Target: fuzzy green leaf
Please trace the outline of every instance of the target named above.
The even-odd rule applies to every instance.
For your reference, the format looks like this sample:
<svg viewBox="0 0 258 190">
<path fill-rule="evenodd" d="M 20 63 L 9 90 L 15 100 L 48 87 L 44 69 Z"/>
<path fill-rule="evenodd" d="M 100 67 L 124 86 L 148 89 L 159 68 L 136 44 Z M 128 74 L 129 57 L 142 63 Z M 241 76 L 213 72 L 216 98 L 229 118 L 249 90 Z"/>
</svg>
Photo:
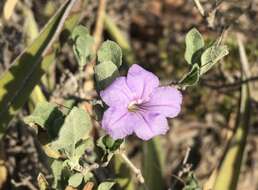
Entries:
<svg viewBox="0 0 258 190">
<path fill-rule="evenodd" d="M 229 53 L 227 47 L 223 45 L 219 46 L 216 45 L 218 44 L 215 44 L 205 50 L 201 56 L 201 69 L 200 74 L 202 75 L 208 71 L 221 59 Z"/>
<path fill-rule="evenodd" d="M 179 84 L 184 87 L 191 86 L 195 85 L 199 80 L 200 74 L 200 69 L 198 65 L 199 64 L 194 64 L 192 67 L 191 71 L 188 73 L 180 80 Z"/>
<path fill-rule="evenodd" d="M 101 46 L 97 53 L 98 64 L 99 63 L 106 62 L 110 61 L 114 63 L 118 68 L 121 66 L 122 62 L 122 51 L 118 44 L 112 41 L 108 40 L 107 39 Z"/>
<path fill-rule="evenodd" d="M 113 182 L 102 182 L 98 187 L 98 189 L 96 190 L 109 190 L 113 187 L 115 183 Z"/>
<path fill-rule="evenodd" d="M 38 104 L 37 103 L 36 107 L 31 115 L 24 118 L 25 123 L 29 124 L 30 123 L 34 123 L 45 129 L 50 128 L 54 121 L 58 118 L 63 117 L 63 115 L 61 111 L 59 111 L 56 105 L 47 102 L 43 102 Z"/>
<path fill-rule="evenodd" d="M 125 140 L 121 139 L 116 140 L 112 139 L 109 135 L 105 135 L 105 136 L 100 137 L 97 142 L 97 145 L 101 148 L 107 151 L 108 152 L 113 152 L 117 150 L 124 141 Z"/>
<path fill-rule="evenodd" d="M 79 108 L 75 107 L 73 107 L 73 108 L 69 114 L 65 119 L 64 123 L 59 132 L 59 135 L 57 140 L 53 142 L 51 146 L 56 149 L 60 150 L 64 150 L 68 157 L 73 157 L 76 152 L 76 144 L 80 141 L 89 137 L 89 134 L 92 128 L 91 120 L 88 114 L 83 110 Z"/>
<path fill-rule="evenodd" d="M 97 86 L 99 90 L 101 90 L 105 88 L 113 82 L 115 78 L 119 76 L 119 72 L 117 67 L 113 62 L 109 61 L 105 61 L 100 63 L 95 66 L 95 75 L 97 83 Z"/>
<path fill-rule="evenodd" d="M 185 54 L 184 56 L 186 61 L 190 64 L 192 64 L 196 63 L 195 56 L 204 46 L 204 40 L 202 36 L 199 31 L 195 28 L 192 28 L 187 34 L 185 40 L 186 47 Z"/>
<path fill-rule="evenodd" d="M 72 34 L 72 38 L 74 42 L 73 46 L 73 50 L 78 63 L 81 68 L 91 60 L 93 56 L 92 48 L 94 43 L 94 39 L 89 33 L 88 29 L 85 27 L 81 25 L 79 25 L 74 29 Z"/>
<path fill-rule="evenodd" d="M 58 160 L 54 160 L 51 165 L 52 172 L 54 177 L 54 179 L 52 187 L 55 189 L 59 189 L 58 187 L 60 186 L 59 182 L 61 181 L 62 173 L 63 166 L 63 162 Z"/>
<path fill-rule="evenodd" d="M 68 184 L 73 187 L 77 187 L 82 183 L 83 179 L 83 175 L 80 173 L 76 173 L 70 177 L 68 181 Z"/>
</svg>

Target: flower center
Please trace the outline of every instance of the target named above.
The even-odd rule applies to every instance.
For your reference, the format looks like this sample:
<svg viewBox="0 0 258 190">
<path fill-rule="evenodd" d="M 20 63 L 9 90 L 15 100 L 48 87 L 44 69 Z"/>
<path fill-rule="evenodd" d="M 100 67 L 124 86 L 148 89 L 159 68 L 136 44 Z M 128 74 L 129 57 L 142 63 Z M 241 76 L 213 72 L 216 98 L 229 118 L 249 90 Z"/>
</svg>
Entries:
<svg viewBox="0 0 258 190">
<path fill-rule="evenodd" d="M 127 106 L 129 112 L 135 112 L 139 110 L 140 108 L 140 106 L 143 101 L 140 99 L 132 101 L 128 104 L 128 108 Z"/>
</svg>

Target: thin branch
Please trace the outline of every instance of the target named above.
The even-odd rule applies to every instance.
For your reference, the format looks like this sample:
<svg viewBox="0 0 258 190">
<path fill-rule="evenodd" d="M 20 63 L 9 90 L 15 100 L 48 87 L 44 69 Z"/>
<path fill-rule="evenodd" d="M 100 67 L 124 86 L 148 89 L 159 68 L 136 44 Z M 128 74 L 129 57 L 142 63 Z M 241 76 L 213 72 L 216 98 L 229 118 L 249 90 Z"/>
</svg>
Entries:
<svg viewBox="0 0 258 190">
<path fill-rule="evenodd" d="M 99 3 L 98 12 L 97 14 L 98 16 L 95 29 L 94 34 L 95 43 L 93 47 L 93 52 L 96 52 L 102 40 L 102 36 L 104 25 L 105 12 L 106 6 L 106 0 L 100 0 Z"/>
<path fill-rule="evenodd" d="M 253 76 L 255 77 L 246 78 L 245 80 L 241 80 L 233 83 L 229 83 L 220 85 L 215 85 L 204 82 L 205 81 L 201 82 L 204 83 L 202 84 L 208 87 L 210 87 L 214 89 L 220 89 L 234 87 L 238 87 L 239 85 L 239 87 L 243 84 L 250 82 L 256 82 L 258 80 L 258 76 Z"/>
<path fill-rule="evenodd" d="M 23 181 L 19 182 L 16 182 L 16 181 L 12 179 L 11 182 L 15 187 L 21 187 L 22 186 L 27 187 L 31 190 L 37 190 L 37 188 L 30 182 L 31 178 L 31 176 L 29 176 L 27 177 L 21 180 Z"/>
</svg>

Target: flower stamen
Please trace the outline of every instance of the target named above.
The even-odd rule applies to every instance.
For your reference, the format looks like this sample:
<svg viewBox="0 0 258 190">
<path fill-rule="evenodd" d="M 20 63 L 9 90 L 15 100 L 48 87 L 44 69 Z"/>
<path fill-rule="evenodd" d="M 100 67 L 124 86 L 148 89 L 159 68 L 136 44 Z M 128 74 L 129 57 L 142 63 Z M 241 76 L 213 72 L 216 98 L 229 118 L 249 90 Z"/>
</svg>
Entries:
<svg viewBox="0 0 258 190">
<path fill-rule="evenodd" d="M 135 112 L 139 110 L 140 108 L 140 106 L 143 101 L 140 99 L 139 100 L 135 100 L 129 103 L 127 109 L 128 107 L 128 111 L 131 112 Z"/>
</svg>

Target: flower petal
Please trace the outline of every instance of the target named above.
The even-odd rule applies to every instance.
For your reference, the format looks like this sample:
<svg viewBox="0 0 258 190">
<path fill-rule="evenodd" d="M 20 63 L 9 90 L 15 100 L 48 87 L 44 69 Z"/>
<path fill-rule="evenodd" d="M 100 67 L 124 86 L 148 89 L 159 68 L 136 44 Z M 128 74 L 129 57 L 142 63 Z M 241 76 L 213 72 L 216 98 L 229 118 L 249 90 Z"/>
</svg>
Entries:
<svg viewBox="0 0 258 190">
<path fill-rule="evenodd" d="M 168 130 L 169 129 L 168 125 L 167 120 L 165 117 L 165 116 L 155 113 L 150 113 L 152 112 L 146 113 L 139 113 L 137 114 L 138 118 L 138 120 L 135 120 L 135 127 L 134 131 L 136 135 L 140 138 L 144 140 L 148 140 L 154 137 L 155 136 L 162 134 L 165 134 Z"/>
<path fill-rule="evenodd" d="M 111 107 L 107 110 L 105 111 L 102 122 L 102 126 L 113 139 L 119 139 L 124 138 L 124 137 L 133 133 L 135 118 L 135 114 L 127 111 L 126 109 L 117 108 L 113 107 Z"/>
<path fill-rule="evenodd" d="M 182 96 L 181 92 L 175 88 L 171 87 L 157 87 L 153 92 L 149 101 L 144 104 L 149 111 L 161 114 L 165 115 L 164 116 L 172 118 L 177 116 L 181 110 Z"/>
<path fill-rule="evenodd" d="M 159 81 L 158 77 L 136 64 L 135 64 L 131 66 L 128 72 L 127 78 L 127 82 L 128 86 L 134 94 L 135 98 L 139 98 L 144 100 L 148 99 L 150 94 L 152 93 L 153 89 L 159 86 Z"/>
<path fill-rule="evenodd" d="M 127 85 L 125 77 L 118 77 L 113 83 L 104 90 L 100 92 L 100 95 L 103 100 L 108 106 L 121 107 L 127 107 L 129 103 L 133 98 L 132 94 L 130 90 Z"/>
</svg>

